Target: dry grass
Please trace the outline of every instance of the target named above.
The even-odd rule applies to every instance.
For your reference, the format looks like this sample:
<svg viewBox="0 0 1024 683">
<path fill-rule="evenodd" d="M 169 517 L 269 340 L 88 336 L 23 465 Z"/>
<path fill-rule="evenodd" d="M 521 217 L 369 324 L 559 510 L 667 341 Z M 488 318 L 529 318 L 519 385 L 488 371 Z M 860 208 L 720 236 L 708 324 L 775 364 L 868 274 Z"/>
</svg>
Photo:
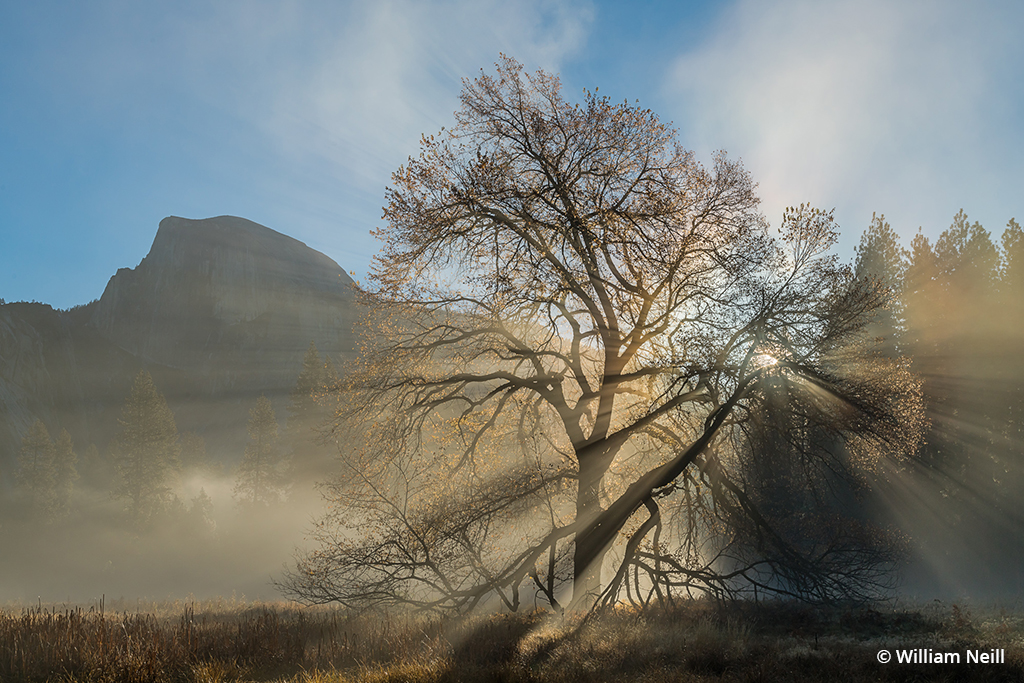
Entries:
<svg viewBox="0 0 1024 683">
<path fill-rule="evenodd" d="M 448 621 L 390 615 L 350 617 L 334 609 L 224 601 L 202 603 L 137 603 L 79 608 L 8 608 L 0 610 L 0 681 L 15 683 L 34 681 L 114 683 L 261 681 L 300 683 L 495 681 L 580 683 L 594 681 L 876 681 L 949 680 L 1024 681 L 1024 617 L 1014 611 L 935 605 L 913 610 L 818 609 L 797 605 L 716 604 L 696 602 L 645 611 L 618 608 L 583 620 L 538 613 L 485 616 Z M 948 651 L 1005 648 L 1006 664 L 972 665 L 878 664 L 877 650 L 916 647 Z"/>
</svg>

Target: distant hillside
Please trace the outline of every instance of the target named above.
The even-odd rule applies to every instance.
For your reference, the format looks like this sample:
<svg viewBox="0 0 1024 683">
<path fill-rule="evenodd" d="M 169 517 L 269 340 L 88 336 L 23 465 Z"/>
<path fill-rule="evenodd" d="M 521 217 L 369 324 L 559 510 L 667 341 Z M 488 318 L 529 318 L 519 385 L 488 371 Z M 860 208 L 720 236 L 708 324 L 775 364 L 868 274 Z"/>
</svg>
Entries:
<svg viewBox="0 0 1024 683">
<path fill-rule="evenodd" d="M 242 218 L 224 216 L 200 220 L 169 217 L 161 222 L 150 251 L 137 267 L 118 269 L 98 301 L 69 311 L 57 311 L 44 304 L 0 304 L 0 485 L 10 485 L 22 435 L 34 419 L 42 419 L 53 433 L 67 427 L 80 452 L 93 442 L 103 451 L 117 428 L 117 418 L 133 377 L 142 368 L 149 370 L 175 413 L 180 431 L 198 431 L 206 440 L 209 454 L 227 463 L 242 455 L 234 452 L 244 440 L 248 411 L 261 393 L 271 398 L 283 427 L 287 395 L 300 370 L 302 357 L 311 342 L 336 362 L 345 360 L 354 350 L 353 326 L 358 319 L 351 277 L 330 258 L 292 238 Z"/>
</svg>

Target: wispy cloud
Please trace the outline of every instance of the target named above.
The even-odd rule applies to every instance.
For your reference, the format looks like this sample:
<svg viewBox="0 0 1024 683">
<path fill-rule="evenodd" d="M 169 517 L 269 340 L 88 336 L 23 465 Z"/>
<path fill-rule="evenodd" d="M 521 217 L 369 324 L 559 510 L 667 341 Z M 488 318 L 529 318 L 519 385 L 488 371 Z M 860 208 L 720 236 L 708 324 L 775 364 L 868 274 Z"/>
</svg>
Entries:
<svg viewBox="0 0 1024 683">
<path fill-rule="evenodd" d="M 419 137 L 451 124 L 463 78 L 496 61 L 500 51 L 519 56 L 530 66 L 558 70 L 563 59 L 581 49 L 593 14 L 587 2 L 525 0 L 518 2 L 456 0 L 433 3 L 392 0 L 370 4 L 299 3 L 269 9 L 259 25 L 253 26 L 251 4 L 242 4 L 227 10 L 223 23 L 238 25 L 216 37 L 209 35 L 211 22 L 205 21 L 195 29 L 203 33 L 194 38 L 192 82 L 219 89 L 233 74 L 204 77 L 205 63 L 238 64 L 229 109 L 260 131 L 272 152 L 280 156 L 283 173 L 277 191 L 293 205 L 307 202 L 306 225 L 311 243 L 365 265 L 378 245 L 362 238 L 379 220 L 384 187 L 397 166 L 418 150 Z M 342 203 L 327 208 L 323 198 L 332 192 Z M 236 60 L 239 53 L 247 55 L 243 63 Z M 251 68 L 254 57 L 262 68 Z M 352 230 L 337 230 L 339 222 Z"/>
<path fill-rule="evenodd" d="M 71 222 L 95 227 L 64 235 L 70 267 L 60 266 L 61 278 L 91 268 L 91 282 L 73 288 L 98 294 L 112 270 L 138 261 L 151 240 L 157 221 L 169 213 L 196 218 L 233 212 L 283 230 L 332 255 L 347 268 L 362 272 L 379 246 L 367 233 L 379 223 L 383 192 L 393 170 L 418 149 L 419 138 L 451 123 L 463 77 L 472 77 L 504 51 L 528 64 L 557 71 L 584 46 L 595 14 L 590 0 L 468 0 L 345 2 L 329 0 L 227 0 L 215 3 L 187 0 L 170 5 L 109 0 L 80 5 L 44 1 L 0 10 L 0 84 L 8 96 L 0 112 L 0 140 L 8 151 L 17 146 L 18 172 L 0 173 L 0 217 L 21 236 L 20 251 L 41 254 L 54 239 L 43 231 L 62 231 Z M 25 274 L 0 279 L 6 297 L 19 297 L 22 289 L 59 304 L 80 303 L 84 294 L 53 294 L 53 288 L 21 285 L 32 271 L 27 264 Z M 96 252 L 87 266 L 74 261 L 83 249 Z"/>
<path fill-rule="evenodd" d="M 584 86 L 642 102 L 679 126 L 686 144 L 705 155 L 719 147 L 743 158 L 760 184 L 768 218 L 777 221 L 782 206 L 806 200 L 837 211 L 847 242 L 855 241 L 874 211 L 883 211 L 906 237 L 920 225 L 933 235 L 944 229 L 960 206 L 997 234 L 1009 216 L 1024 217 L 1020 189 L 1024 184 L 1024 44 L 1017 39 L 1024 13 L 1020 3 L 853 0 L 741 0 L 709 10 L 692 3 L 652 3 L 638 9 L 604 0 L 383 0 L 377 3 L 327 0 L 182 0 L 174 4 L 103 0 L 85 4 L 42 0 L 0 6 L 0 141 L 9 161 L 0 171 L 0 230 L 8 225 L 10 253 L 42 255 L 61 248 L 58 258 L 14 258 L 0 266 L 0 289 L 7 298 L 36 297 L 66 306 L 97 296 L 110 273 L 141 258 L 160 218 L 170 213 L 196 218 L 232 212 L 286 231 L 361 273 L 379 246 L 367 234 L 378 223 L 389 174 L 418 150 L 419 137 L 452 122 L 463 77 L 473 77 L 504 52 L 535 68 L 563 73 L 570 99 Z"/>
<path fill-rule="evenodd" d="M 349 13 L 344 23 L 313 28 L 314 51 L 302 73 L 289 73 L 276 86 L 272 112 L 262 123 L 293 153 L 321 155 L 342 168 L 347 182 L 380 190 L 380 178 L 386 178 L 400 160 L 415 150 L 420 136 L 450 123 L 463 77 L 474 75 L 480 67 L 496 61 L 499 51 L 522 56 L 534 65 L 557 70 L 562 59 L 580 47 L 590 13 L 563 3 L 522 2 L 518 3 L 457 1 L 437 4 L 392 1 L 363 6 Z M 305 16 L 301 40 L 310 40 L 308 28 L 317 26 L 316 16 Z"/>
<path fill-rule="evenodd" d="M 692 145 L 700 149 L 723 148 L 742 156 L 760 184 L 769 218 L 777 222 L 782 206 L 806 200 L 836 210 L 850 237 L 865 227 L 872 211 L 884 211 L 906 237 L 923 224 L 927 233 L 942 231 L 960 205 L 998 234 L 1006 220 L 1021 210 L 1019 187 L 1024 179 L 1024 166 L 1018 154 L 1024 133 L 1004 119 L 1021 114 L 1024 55 L 1014 28 L 1021 25 L 1024 13 L 1019 5 L 987 3 L 847 1 L 824 3 L 801 0 L 782 0 L 766 3 L 742 0 L 721 16 L 715 30 L 700 46 L 678 57 L 665 86 L 683 115 Z"/>
</svg>

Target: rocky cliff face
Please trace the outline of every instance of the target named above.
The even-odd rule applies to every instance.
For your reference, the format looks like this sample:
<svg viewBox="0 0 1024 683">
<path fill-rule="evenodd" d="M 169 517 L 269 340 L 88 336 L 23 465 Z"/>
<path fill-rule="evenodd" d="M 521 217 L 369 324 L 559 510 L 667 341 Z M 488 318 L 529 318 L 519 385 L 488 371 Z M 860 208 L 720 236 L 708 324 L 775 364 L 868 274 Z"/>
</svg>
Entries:
<svg viewBox="0 0 1024 683">
<path fill-rule="evenodd" d="M 352 279 L 334 261 L 297 240 L 242 218 L 224 216 L 199 221 L 173 217 L 162 220 L 150 252 L 135 269 L 120 269 L 109 282 L 89 323 L 119 347 L 146 359 L 176 367 L 190 367 L 240 349 L 269 353 L 293 339 L 312 340 L 337 352 L 351 347 Z"/>
<path fill-rule="evenodd" d="M 150 252 L 135 269 L 122 268 L 111 278 L 100 300 L 71 312 L 56 311 L 42 304 L 7 304 L 0 307 L 0 479 L 10 479 L 22 433 L 38 417 L 54 432 L 67 427 L 83 450 L 92 441 L 102 449 L 116 430 L 116 418 L 134 374 L 146 367 L 176 414 L 180 431 L 195 430 L 205 435 L 211 453 L 218 457 L 218 443 L 230 461 L 235 443 L 244 441 L 249 408 L 261 393 L 271 398 L 283 424 L 287 395 L 300 369 L 302 357 L 311 342 L 337 363 L 350 356 L 354 347 L 353 327 L 359 318 L 350 276 L 331 259 L 290 237 L 242 218 L 226 216 L 201 220 L 170 217 L 162 220 Z"/>
</svg>

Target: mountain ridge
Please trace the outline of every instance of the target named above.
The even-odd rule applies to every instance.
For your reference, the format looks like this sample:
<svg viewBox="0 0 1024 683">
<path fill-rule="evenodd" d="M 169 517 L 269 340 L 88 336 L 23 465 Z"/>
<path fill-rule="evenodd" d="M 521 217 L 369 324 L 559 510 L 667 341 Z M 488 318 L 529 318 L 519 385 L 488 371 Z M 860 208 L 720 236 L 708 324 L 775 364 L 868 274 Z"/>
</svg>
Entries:
<svg viewBox="0 0 1024 683">
<path fill-rule="evenodd" d="M 172 216 L 162 219 L 149 252 L 136 267 L 117 269 L 98 300 L 63 312 L 42 304 L 0 304 L 0 478 L 8 480 L 15 469 L 21 436 L 34 419 L 42 419 L 52 431 L 68 428 L 81 451 L 91 442 L 103 450 L 116 430 L 116 419 L 134 373 L 149 368 L 179 420 L 179 430 L 201 432 L 214 456 L 226 460 L 241 455 L 227 452 L 244 437 L 249 404 L 265 393 L 280 413 L 311 341 L 324 355 L 341 363 L 355 352 L 355 326 L 360 316 L 352 278 L 335 261 L 292 237 L 235 215 L 193 220 Z"/>
</svg>

